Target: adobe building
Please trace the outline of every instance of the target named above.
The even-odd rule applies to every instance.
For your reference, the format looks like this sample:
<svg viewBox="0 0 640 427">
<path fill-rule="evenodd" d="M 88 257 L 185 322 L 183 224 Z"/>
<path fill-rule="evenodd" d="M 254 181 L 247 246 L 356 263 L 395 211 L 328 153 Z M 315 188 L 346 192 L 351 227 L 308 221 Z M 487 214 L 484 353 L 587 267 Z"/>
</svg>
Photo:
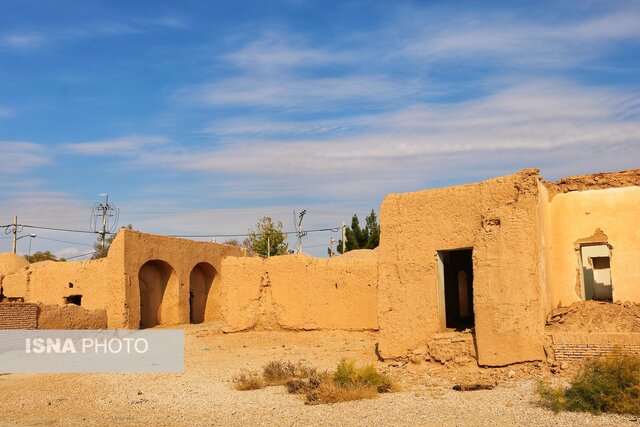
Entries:
<svg viewBox="0 0 640 427">
<path fill-rule="evenodd" d="M 569 177 L 552 184 L 539 176 L 538 170 L 530 169 L 479 183 L 386 196 L 380 211 L 381 239 L 378 249 L 352 252 L 326 260 L 302 255 L 287 255 L 265 259 L 249 257 L 238 247 L 145 234 L 123 228 L 114 241 L 105 260 L 62 263 L 49 262 L 7 267 L 0 275 L 4 298 L 39 305 L 41 322 L 36 320 L 37 328 L 80 327 L 136 328 L 204 322 L 225 332 L 278 329 L 297 330 L 370 330 L 379 333 L 378 355 L 383 358 L 402 358 L 444 336 L 463 343 L 481 366 L 498 366 L 549 358 L 549 339 L 544 330 L 547 317 L 554 308 L 585 300 L 640 302 L 640 170 Z M 0 325 L 7 302 L 0 305 Z"/>
</svg>

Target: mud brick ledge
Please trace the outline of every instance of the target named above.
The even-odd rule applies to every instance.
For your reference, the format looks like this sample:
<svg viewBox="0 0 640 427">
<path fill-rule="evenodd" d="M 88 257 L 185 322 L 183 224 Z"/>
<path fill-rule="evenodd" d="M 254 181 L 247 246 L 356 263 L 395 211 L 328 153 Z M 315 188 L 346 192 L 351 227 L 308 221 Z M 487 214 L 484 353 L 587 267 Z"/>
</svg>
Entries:
<svg viewBox="0 0 640 427">
<path fill-rule="evenodd" d="M 559 361 L 570 361 L 579 360 L 590 357 L 605 355 L 613 351 L 614 349 L 624 354 L 633 354 L 640 355 L 640 333 L 556 333 L 552 335 L 552 343 L 555 359 Z"/>
</svg>

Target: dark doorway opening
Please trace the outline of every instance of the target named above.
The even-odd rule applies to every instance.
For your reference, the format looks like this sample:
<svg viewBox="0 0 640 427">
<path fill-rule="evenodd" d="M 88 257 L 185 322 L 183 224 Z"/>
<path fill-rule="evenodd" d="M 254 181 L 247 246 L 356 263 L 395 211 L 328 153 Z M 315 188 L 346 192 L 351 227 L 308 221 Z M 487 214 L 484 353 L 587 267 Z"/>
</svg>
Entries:
<svg viewBox="0 0 640 427">
<path fill-rule="evenodd" d="M 64 297 L 64 303 L 67 304 L 72 304 L 76 305 L 81 306 L 81 303 L 82 295 L 69 295 L 71 296 Z"/>
<path fill-rule="evenodd" d="M 211 313 L 213 304 L 208 304 L 211 290 L 216 273 L 213 266 L 205 262 L 201 262 L 194 267 L 190 275 L 190 323 L 202 323 L 206 320 L 211 320 Z"/>
<path fill-rule="evenodd" d="M 442 269 L 441 276 L 441 286 L 443 286 L 444 304 L 445 324 L 447 329 L 463 330 L 474 326 L 473 298 L 473 274 L 472 249 L 463 249 L 461 250 L 439 251 L 439 255 Z"/>
</svg>

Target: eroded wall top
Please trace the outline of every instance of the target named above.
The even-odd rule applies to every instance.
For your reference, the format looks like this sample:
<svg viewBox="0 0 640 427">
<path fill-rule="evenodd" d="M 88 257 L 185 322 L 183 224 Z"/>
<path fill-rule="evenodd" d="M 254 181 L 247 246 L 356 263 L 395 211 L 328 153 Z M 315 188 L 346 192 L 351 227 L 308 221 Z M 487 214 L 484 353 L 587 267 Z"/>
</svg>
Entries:
<svg viewBox="0 0 640 427">
<path fill-rule="evenodd" d="M 633 186 L 640 186 L 640 169 L 634 169 L 622 171 L 571 176 L 562 178 L 555 182 L 550 182 L 542 180 L 542 182 L 548 190 L 550 199 L 551 199 L 557 194 L 577 191 L 596 190 Z"/>
</svg>

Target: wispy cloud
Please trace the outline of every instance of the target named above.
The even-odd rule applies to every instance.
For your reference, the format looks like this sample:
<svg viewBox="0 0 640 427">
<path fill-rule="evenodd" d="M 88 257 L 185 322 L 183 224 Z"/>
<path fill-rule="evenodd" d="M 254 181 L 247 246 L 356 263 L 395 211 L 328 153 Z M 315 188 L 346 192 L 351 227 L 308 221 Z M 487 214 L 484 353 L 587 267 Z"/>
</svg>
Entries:
<svg viewBox="0 0 640 427">
<path fill-rule="evenodd" d="M 303 38 L 282 32 L 268 31 L 234 51 L 222 55 L 222 59 L 238 69 L 247 71 L 252 70 L 262 73 L 280 73 L 284 71 L 299 68 L 309 69 L 314 67 L 348 63 L 356 61 L 357 57 L 348 54 L 351 52 L 343 52 L 339 50 L 320 47 L 309 47 Z"/>
<path fill-rule="evenodd" d="M 37 31 L 23 31 L 9 32 L 0 36 L 0 46 L 16 50 L 24 50 L 33 49 L 61 42 L 67 42 L 99 37 L 113 37 L 148 33 L 154 31 L 166 29 L 181 29 L 186 27 L 186 22 L 181 16 L 163 16 L 157 18 L 102 21 L 98 21 L 87 24 L 82 24 L 71 27 L 60 27 L 42 28 Z"/>
<path fill-rule="evenodd" d="M 421 25 L 418 18 L 408 27 L 415 31 L 415 36 L 405 40 L 405 46 L 397 50 L 393 57 L 412 57 L 422 60 L 436 61 L 470 59 L 472 63 L 492 59 L 506 62 L 515 65 L 535 66 L 545 68 L 572 67 L 598 57 L 616 48 L 616 43 L 627 40 L 636 40 L 640 35 L 640 8 L 630 7 L 623 10 L 616 8 L 598 15 L 580 19 L 568 18 L 547 23 L 532 21 L 525 16 L 498 14 L 470 17 L 466 16 L 452 17 L 431 25 Z M 424 18 L 423 14 L 417 16 Z"/>
<path fill-rule="evenodd" d="M 0 158 L 4 159 L 0 172 L 1 175 L 7 175 L 27 172 L 36 167 L 49 163 L 49 158 L 47 155 L 47 148 L 42 145 L 34 143 L 19 141 L 4 141 L 0 140 Z"/>
<path fill-rule="evenodd" d="M 7 118 L 11 118 L 15 117 L 15 112 L 9 108 L 4 106 L 0 105 L 0 119 Z"/>
<path fill-rule="evenodd" d="M 263 121 L 243 128 L 236 120 L 226 127 L 223 122 L 216 128 L 236 136 L 232 141 L 209 148 L 166 147 L 136 158 L 138 163 L 182 170 L 229 174 L 248 186 L 266 180 L 289 194 L 299 194 L 313 187 L 315 194 L 340 193 L 340 198 L 361 190 L 372 194 L 401 188 L 415 189 L 437 180 L 444 174 L 480 178 L 502 171 L 509 172 L 520 167 L 563 167 L 566 173 L 579 172 L 580 168 L 601 169 L 605 164 L 614 169 L 634 166 L 631 159 L 640 157 L 640 92 L 591 88 L 555 80 L 532 82 L 508 88 L 478 99 L 445 104 L 418 104 L 381 114 L 362 115 L 353 120 L 361 129 L 348 135 L 336 135 L 334 130 L 345 127 L 344 119 L 304 122 Z M 304 138 L 280 139 L 282 134 L 299 135 Z M 250 137 L 254 131 L 258 138 Z"/>
<path fill-rule="evenodd" d="M 321 110 L 334 111 L 347 107 L 353 108 L 363 104 L 378 103 L 393 103 L 424 91 L 426 87 L 418 80 L 405 82 L 383 76 L 368 75 L 370 76 L 357 76 L 300 78 L 283 76 L 273 79 L 263 79 L 250 76 L 232 78 L 220 83 L 207 84 L 196 87 L 189 91 L 193 99 L 201 103 L 219 106 L 228 106 L 233 105 L 242 106 L 275 107 L 290 109 L 301 108 L 308 112 Z"/>
<path fill-rule="evenodd" d="M 15 33 L 13 34 L 7 34 L 1 37 L 0 38 L 0 46 L 3 46 L 7 48 L 20 49 L 30 49 L 38 47 L 42 45 L 45 41 L 44 37 L 38 34 L 28 33 Z"/>
<path fill-rule="evenodd" d="M 169 140 L 162 136 L 145 135 L 139 136 L 133 135 L 107 140 L 76 143 L 68 143 L 61 145 L 65 150 L 71 153 L 88 156 L 136 157 L 146 150 L 151 150 L 159 146 L 165 145 Z"/>
<path fill-rule="evenodd" d="M 476 88 L 487 86 L 487 80 L 513 79 L 516 72 L 526 75 L 532 71 L 565 69 L 577 67 L 615 51 L 620 42 L 637 40 L 640 35 L 640 7 L 613 7 L 596 14 L 535 21 L 526 16 L 495 11 L 468 15 L 449 12 L 435 12 L 429 9 L 389 16 L 388 25 L 363 33 L 344 34 L 340 40 L 329 39 L 311 40 L 294 31 L 266 30 L 238 47 L 218 57 L 218 66 L 231 72 L 181 89 L 176 96 L 177 101 L 198 106 L 224 107 L 275 108 L 283 111 L 328 112 L 333 113 L 353 109 L 373 108 L 379 110 L 387 110 L 463 91 L 466 86 Z M 475 67 L 482 67 L 484 79 L 471 77 L 467 82 L 448 83 L 436 70 L 444 64 L 464 70 Z"/>
</svg>

